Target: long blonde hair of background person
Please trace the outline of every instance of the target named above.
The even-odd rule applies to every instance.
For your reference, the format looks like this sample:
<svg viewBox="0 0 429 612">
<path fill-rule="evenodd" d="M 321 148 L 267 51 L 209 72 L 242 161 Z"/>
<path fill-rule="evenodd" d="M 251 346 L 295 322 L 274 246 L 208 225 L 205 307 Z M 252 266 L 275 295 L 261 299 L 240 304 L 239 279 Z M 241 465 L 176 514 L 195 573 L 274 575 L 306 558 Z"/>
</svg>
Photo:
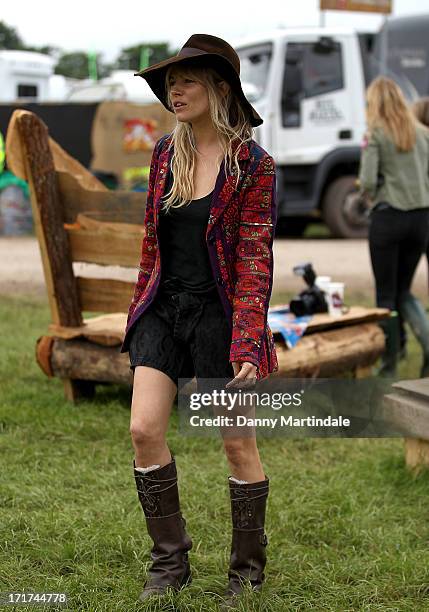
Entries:
<svg viewBox="0 0 429 612">
<path fill-rule="evenodd" d="M 381 128 L 387 136 L 389 136 L 396 146 L 398 151 L 405 152 L 409 151 L 414 147 L 416 140 L 416 120 L 411 110 L 408 105 L 402 92 L 398 85 L 391 79 L 384 77 L 377 77 L 369 86 L 367 90 L 367 122 L 370 132 L 376 128 Z"/>
<path fill-rule="evenodd" d="M 412 109 L 418 121 L 426 127 L 429 127 L 429 97 L 423 97 L 412 104 Z"/>
<path fill-rule="evenodd" d="M 204 85 L 207 90 L 211 119 L 219 137 L 225 163 L 225 172 L 232 172 L 232 163 L 237 168 L 237 185 L 240 172 L 238 157 L 241 144 L 252 139 L 253 135 L 253 129 L 237 98 L 231 88 L 228 88 L 228 93 L 223 96 L 218 84 L 222 79 L 214 69 L 202 67 L 180 69 L 180 75 L 194 80 Z M 174 151 L 171 161 L 171 168 L 174 178 L 172 186 L 164 201 L 163 210 L 167 211 L 170 207 L 177 208 L 188 203 L 193 199 L 194 191 L 193 178 L 197 152 L 192 127 L 188 122 L 178 122 L 172 133 L 172 141 L 170 147 L 174 146 Z M 168 69 L 166 76 L 166 85 L 169 104 L 173 112 L 170 94 L 170 82 L 169 77 L 174 66 Z M 234 160 L 232 153 L 232 139 L 238 139 L 239 143 L 235 151 Z M 218 161 L 218 171 L 222 161 L 222 155 Z"/>
</svg>

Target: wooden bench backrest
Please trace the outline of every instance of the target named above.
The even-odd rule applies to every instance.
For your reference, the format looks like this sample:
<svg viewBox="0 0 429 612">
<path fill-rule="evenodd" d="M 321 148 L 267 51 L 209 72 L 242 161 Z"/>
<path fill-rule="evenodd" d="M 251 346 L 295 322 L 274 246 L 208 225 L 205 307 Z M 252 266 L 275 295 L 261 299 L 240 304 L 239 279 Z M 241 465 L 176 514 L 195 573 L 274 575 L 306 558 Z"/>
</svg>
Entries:
<svg viewBox="0 0 429 612">
<path fill-rule="evenodd" d="M 105 266 L 117 266 L 136 270 L 140 259 L 146 196 L 139 192 L 111 191 L 89 191 L 83 188 L 72 175 L 65 173 L 57 173 L 57 177 L 63 212 L 64 223 L 69 243 L 71 261 L 75 262 Z M 134 283 L 110 278 L 91 278 L 76 275 L 79 299 L 83 311 L 112 313 L 116 312 L 127 311 L 132 298 Z"/>
<path fill-rule="evenodd" d="M 135 282 L 113 279 L 103 274 L 103 278 L 90 278 L 74 275 L 73 262 L 111 266 L 118 266 L 135 270 L 136 279 L 140 256 L 146 195 L 140 192 L 109 191 L 84 168 L 60 149 L 56 142 L 53 147 L 46 125 L 35 115 L 27 111 L 16 111 L 9 124 L 13 126 L 13 133 L 8 135 L 8 149 L 13 152 L 11 170 L 29 182 L 35 230 L 40 246 L 46 283 L 53 322 L 65 326 L 78 326 L 82 324 L 82 311 L 101 312 L 127 312 L 132 296 Z M 61 155 L 61 162 L 59 171 L 57 159 Z"/>
</svg>

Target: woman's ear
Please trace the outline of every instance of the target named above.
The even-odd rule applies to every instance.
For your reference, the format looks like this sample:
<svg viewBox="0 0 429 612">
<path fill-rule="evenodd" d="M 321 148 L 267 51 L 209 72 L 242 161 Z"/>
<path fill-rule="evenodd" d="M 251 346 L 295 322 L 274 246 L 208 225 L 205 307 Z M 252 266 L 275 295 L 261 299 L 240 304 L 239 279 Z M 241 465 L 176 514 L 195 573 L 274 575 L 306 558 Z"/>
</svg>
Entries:
<svg viewBox="0 0 429 612">
<path fill-rule="evenodd" d="M 230 85 L 225 81 L 223 80 L 219 82 L 219 87 L 221 90 L 223 96 L 225 96 L 228 92 L 230 89 Z"/>
</svg>

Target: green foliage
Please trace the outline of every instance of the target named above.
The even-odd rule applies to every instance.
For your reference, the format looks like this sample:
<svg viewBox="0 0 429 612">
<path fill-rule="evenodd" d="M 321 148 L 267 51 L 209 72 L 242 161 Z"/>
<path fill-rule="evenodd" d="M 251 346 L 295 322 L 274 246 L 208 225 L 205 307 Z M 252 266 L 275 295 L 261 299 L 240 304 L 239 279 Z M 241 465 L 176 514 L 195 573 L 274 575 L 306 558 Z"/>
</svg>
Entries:
<svg viewBox="0 0 429 612">
<path fill-rule="evenodd" d="M 116 65 L 118 69 L 131 70 L 139 71 L 141 53 L 142 49 L 147 48 L 149 49 L 149 65 L 153 65 L 164 60 L 178 52 L 178 51 L 170 49 L 168 43 L 143 43 L 122 49 L 116 61 Z"/>
<path fill-rule="evenodd" d="M 7 25 L 4 21 L 0 21 L 0 49 L 19 50 L 25 49 L 24 44 L 20 36 L 16 30 L 12 27 Z"/>
<path fill-rule="evenodd" d="M 46 378 L 35 362 L 34 349 L 37 338 L 46 332 L 50 319 L 46 302 L 27 297 L 3 298 L 0 307 L 0 334 L 3 342 L 0 357 L 0 466 L 2 477 L 0 504 L 0 591 L 20 589 L 69 593 L 71 611 L 104 612 L 142 610 L 216 611 L 225 585 L 230 542 L 230 516 L 227 480 L 228 469 L 220 440 L 180 436 L 176 412 L 172 417 L 168 442 L 177 459 L 183 513 L 194 544 L 190 557 L 194 576 L 192 585 L 177 596 L 148 604 L 137 603 L 150 559 L 150 543 L 135 489 L 132 472 L 132 448 L 128 432 L 131 390 L 118 386 L 98 386 L 95 400 L 73 405 L 64 400 L 61 380 Z M 429 477 L 425 473 L 413 479 L 405 469 L 402 439 L 259 439 L 260 454 L 271 485 L 267 518 L 268 549 L 267 581 L 262 596 L 246 596 L 238 609 L 243 612 L 360 611 L 372 612 L 428 610 L 427 570 L 429 565 L 427 508 L 429 503 Z M 409 367 L 411 376 L 419 369 L 413 347 Z"/>
<path fill-rule="evenodd" d="M 78 51 L 79 52 L 65 53 L 60 56 L 55 69 L 55 74 L 61 74 L 69 78 L 84 79 L 89 77 L 88 62 L 88 55 L 86 52 Z"/>
</svg>

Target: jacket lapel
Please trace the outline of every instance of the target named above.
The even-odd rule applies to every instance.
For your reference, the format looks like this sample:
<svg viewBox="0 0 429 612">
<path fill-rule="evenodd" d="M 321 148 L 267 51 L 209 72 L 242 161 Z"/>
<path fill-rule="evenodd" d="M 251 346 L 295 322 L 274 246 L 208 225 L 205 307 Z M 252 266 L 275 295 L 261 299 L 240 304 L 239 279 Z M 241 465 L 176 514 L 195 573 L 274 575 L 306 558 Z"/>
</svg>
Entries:
<svg viewBox="0 0 429 612">
<path fill-rule="evenodd" d="M 154 202 L 155 218 L 155 222 L 157 222 L 158 212 L 161 207 L 161 201 L 165 194 L 166 190 L 167 178 L 173 152 L 172 148 L 169 152 L 168 147 L 171 141 L 170 137 L 165 140 L 162 152 L 160 154 L 158 160 L 158 171 L 155 184 Z"/>
<path fill-rule="evenodd" d="M 207 235 L 217 222 L 228 205 L 236 192 L 237 171 L 234 163 L 232 167 L 232 171 L 228 171 L 225 176 L 225 164 L 223 160 L 216 180 L 214 192 L 211 205 L 207 231 Z M 240 172 L 242 175 L 245 161 L 249 159 L 250 155 L 248 144 L 246 143 L 241 146 L 238 157 Z M 238 143 L 236 140 L 233 144 L 233 155 L 235 154 Z"/>
<path fill-rule="evenodd" d="M 225 166 L 223 160 L 217 177 L 211 204 L 207 230 L 207 235 L 217 222 L 234 195 L 235 189 L 235 184 L 237 179 L 235 166 L 233 165 L 232 172 L 227 172 L 225 177 Z M 163 149 L 158 158 L 158 172 L 156 184 L 156 191 L 154 196 L 155 222 L 157 226 L 158 212 L 161 207 L 161 201 L 164 196 L 166 191 L 167 179 L 173 153 L 173 147 L 168 151 L 168 147 L 171 141 L 171 137 L 168 137 L 165 141 Z M 244 162 L 250 158 L 250 152 L 248 143 L 244 143 L 241 147 L 238 157 L 240 171 L 243 172 Z M 235 154 L 238 145 L 238 141 L 233 141 L 233 154 Z"/>
</svg>

